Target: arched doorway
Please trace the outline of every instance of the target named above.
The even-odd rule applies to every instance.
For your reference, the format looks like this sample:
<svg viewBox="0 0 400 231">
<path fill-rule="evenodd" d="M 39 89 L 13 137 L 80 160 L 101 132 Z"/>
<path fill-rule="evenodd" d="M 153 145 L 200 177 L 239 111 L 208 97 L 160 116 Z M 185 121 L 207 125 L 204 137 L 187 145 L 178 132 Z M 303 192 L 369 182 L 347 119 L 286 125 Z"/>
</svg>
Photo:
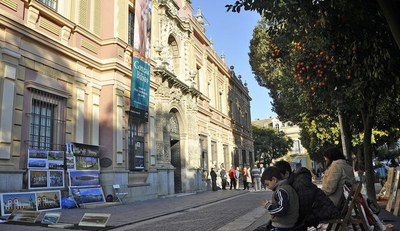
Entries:
<svg viewBox="0 0 400 231">
<path fill-rule="evenodd" d="M 171 160 L 171 164 L 176 168 L 174 174 L 174 187 L 175 193 L 179 193 L 182 192 L 182 178 L 181 180 L 182 173 L 182 169 L 180 147 L 180 142 L 179 125 L 177 117 L 175 112 L 170 112 L 170 117 L 169 121 L 170 129 L 170 140 Z"/>
</svg>

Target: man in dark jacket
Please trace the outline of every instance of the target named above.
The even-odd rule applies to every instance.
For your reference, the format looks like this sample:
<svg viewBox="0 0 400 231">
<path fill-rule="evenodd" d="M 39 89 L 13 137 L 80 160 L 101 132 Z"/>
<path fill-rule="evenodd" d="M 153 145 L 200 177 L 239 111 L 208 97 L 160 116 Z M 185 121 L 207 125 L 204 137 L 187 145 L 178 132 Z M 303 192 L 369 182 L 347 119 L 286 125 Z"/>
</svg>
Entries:
<svg viewBox="0 0 400 231">
<path fill-rule="evenodd" d="M 216 171 L 215 173 L 214 168 L 211 168 L 210 174 L 212 183 L 212 191 L 217 191 L 217 187 L 216 184 L 217 176 Z"/>
<path fill-rule="evenodd" d="M 293 173 L 292 172 L 291 167 L 289 163 L 285 161 L 279 161 L 274 164 L 280 171 L 283 176 L 288 179 L 288 183 L 294 188 L 298 195 L 299 201 L 299 213 L 300 215 L 296 226 L 301 226 L 305 228 L 296 230 L 307 230 L 307 228 L 312 226 L 317 227 L 320 221 L 337 217 L 339 214 L 339 210 L 333 203 L 325 194 L 322 190 L 317 187 L 312 181 L 312 177 L 310 171 L 306 168 L 302 167 L 298 169 Z"/>
</svg>

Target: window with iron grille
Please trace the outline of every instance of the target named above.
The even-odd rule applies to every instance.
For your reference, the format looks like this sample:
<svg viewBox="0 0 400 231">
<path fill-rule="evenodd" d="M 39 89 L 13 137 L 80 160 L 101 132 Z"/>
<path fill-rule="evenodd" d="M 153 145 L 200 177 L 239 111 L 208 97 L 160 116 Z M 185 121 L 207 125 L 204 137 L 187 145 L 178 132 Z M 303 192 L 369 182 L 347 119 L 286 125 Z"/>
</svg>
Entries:
<svg viewBox="0 0 400 231">
<path fill-rule="evenodd" d="M 38 2 L 40 2 L 46 6 L 54 10 L 57 10 L 57 2 L 59 1 L 55 0 L 38 0 Z"/>
<path fill-rule="evenodd" d="M 131 115 L 129 119 L 128 130 L 128 152 L 129 170 L 133 171 L 142 170 L 145 168 L 144 147 L 144 124 L 135 118 L 134 119 Z"/>
<path fill-rule="evenodd" d="M 65 142 L 65 120 L 66 98 L 32 88 L 30 89 L 31 97 L 31 107 L 29 115 L 30 120 L 29 139 L 29 148 L 43 150 L 63 150 Z"/>
<path fill-rule="evenodd" d="M 129 11 L 128 20 L 128 41 L 129 45 L 133 47 L 134 43 L 134 13 L 131 11 Z"/>
</svg>

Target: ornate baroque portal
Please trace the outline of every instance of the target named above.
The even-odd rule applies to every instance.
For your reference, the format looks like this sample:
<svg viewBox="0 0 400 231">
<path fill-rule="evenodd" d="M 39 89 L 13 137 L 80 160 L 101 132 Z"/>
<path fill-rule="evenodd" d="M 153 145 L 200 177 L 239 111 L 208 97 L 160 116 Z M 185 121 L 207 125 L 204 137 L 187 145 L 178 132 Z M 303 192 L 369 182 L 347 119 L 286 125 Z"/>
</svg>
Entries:
<svg viewBox="0 0 400 231">
<path fill-rule="evenodd" d="M 175 112 L 171 110 L 170 115 L 169 123 L 170 131 L 170 140 L 171 160 L 171 164 L 175 167 L 174 178 L 174 187 L 175 193 L 179 193 L 182 192 L 182 179 L 181 181 L 182 169 L 180 147 L 180 140 L 179 125 L 177 117 Z"/>
</svg>

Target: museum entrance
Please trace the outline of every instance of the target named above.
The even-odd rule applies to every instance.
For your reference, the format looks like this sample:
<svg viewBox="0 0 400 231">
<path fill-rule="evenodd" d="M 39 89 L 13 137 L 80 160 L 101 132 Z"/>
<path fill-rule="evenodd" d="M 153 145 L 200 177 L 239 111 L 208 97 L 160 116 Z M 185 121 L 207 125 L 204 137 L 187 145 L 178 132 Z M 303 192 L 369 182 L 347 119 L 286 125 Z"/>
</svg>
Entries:
<svg viewBox="0 0 400 231">
<path fill-rule="evenodd" d="M 172 112 L 170 112 L 170 118 L 169 122 L 170 126 L 170 140 L 171 160 L 171 164 L 176 168 L 174 174 L 174 187 L 175 193 L 181 193 L 182 191 L 182 178 L 181 180 L 182 173 L 182 169 L 180 147 L 180 141 L 179 126 L 177 118 L 176 113 Z"/>
</svg>

